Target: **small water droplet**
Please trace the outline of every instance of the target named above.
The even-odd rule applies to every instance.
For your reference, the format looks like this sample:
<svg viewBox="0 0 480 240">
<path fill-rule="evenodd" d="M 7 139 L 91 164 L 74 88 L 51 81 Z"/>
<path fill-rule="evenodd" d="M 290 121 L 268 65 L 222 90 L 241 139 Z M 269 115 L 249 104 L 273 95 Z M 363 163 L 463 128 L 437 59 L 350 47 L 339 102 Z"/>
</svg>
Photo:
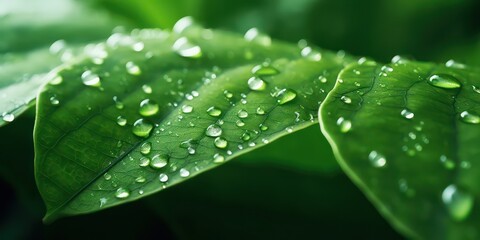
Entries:
<svg viewBox="0 0 480 240">
<path fill-rule="evenodd" d="M 227 90 L 225 90 L 224 93 L 225 97 L 229 99 L 233 97 L 233 93 L 232 93 Z"/>
<path fill-rule="evenodd" d="M 185 178 L 186 176 L 187 178 L 190 174 L 190 173 L 187 169 L 183 168 L 182 167 L 179 171 L 180 176 Z"/>
<path fill-rule="evenodd" d="M 295 99 L 297 95 L 296 92 L 290 89 L 282 89 L 274 94 L 274 96 L 277 100 L 277 104 L 278 103 L 281 105 L 288 103 Z"/>
<path fill-rule="evenodd" d="M 152 146 L 151 142 L 144 142 L 140 147 L 140 152 L 144 155 L 146 155 L 150 153 L 152 148 Z"/>
<path fill-rule="evenodd" d="M 134 63 L 130 61 L 128 62 L 127 62 L 125 66 L 128 73 L 132 75 L 139 75 L 141 74 L 141 70 L 139 66 Z"/>
<path fill-rule="evenodd" d="M 254 42 L 260 44 L 264 46 L 270 46 L 271 44 L 271 38 L 267 35 L 260 33 L 257 28 L 251 28 L 245 33 L 244 38 L 246 40 L 250 42 Z"/>
<path fill-rule="evenodd" d="M 148 137 L 150 133 L 153 128 L 153 126 L 152 124 L 147 122 L 143 119 L 138 119 L 134 124 L 133 123 L 132 132 L 136 135 L 140 137 Z"/>
<path fill-rule="evenodd" d="M 267 126 L 263 124 L 259 124 L 259 127 L 261 131 L 265 131 L 268 130 L 268 126 Z"/>
<path fill-rule="evenodd" d="M 194 25 L 194 21 L 192 17 L 188 16 L 187 16 L 178 20 L 174 25 L 172 30 L 176 33 L 181 33 L 186 29 Z"/>
<path fill-rule="evenodd" d="M 474 197 L 469 193 L 459 188 L 456 185 L 452 184 L 447 186 L 442 193 L 442 200 L 446 207 L 450 215 L 454 220 L 459 221 L 463 220 L 469 216 L 473 207 L 474 203 Z"/>
<path fill-rule="evenodd" d="M 279 70 L 271 66 L 267 65 L 257 65 L 252 68 L 252 73 L 257 76 L 270 76 L 275 75 L 279 73 Z"/>
<path fill-rule="evenodd" d="M 447 67 L 461 69 L 465 69 L 466 67 L 466 65 L 455 61 L 456 60 L 451 59 L 449 60 L 445 63 L 446 68 Z"/>
<path fill-rule="evenodd" d="M 444 166 L 445 168 L 450 170 L 455 168 L 455 162 L 451 159 L 447 158 L 445 155 L 441 155 L 440 157 L 440 161 Z"/>
<path fill-rule="evenodd" d="M 479 124 L 480 122 L 480 116 L 476 114 L 467 111 L 463 111 L 460 115 L 462 121 L 466 123 L 475 124 Z"/>
<path fill-rule="evenodd" d="M 50 103 L 53 105 L 59 105 L 60 103 L 60 101 L 54 96 L 53 95 L 50 99 Z"/>
<path fill-rule="evenodd" d="M 217 137 L 216 139 L 215 137 L 214 144 L 217 148 L 221 148 L 222 149 L 227 147 L 228 143 L 226 139 L 221 137 Z"/>
<path fill-rule="evenodd" d="M 339 119 L 338 117 L 336 124 L 340 127 L 340 131 L 343 133 L 349 132 L 351 130 L 352 126 L 352 122 L 349 120 L 344 119 L 346 118 L 341 117 Z"/>
<path fill-rule="evenodd" d="M 213 117 L 217 117 L 221 115 L 222 113 L 223 112 L 219 109 L 213 106 L 209 108 L 208 107 L 207 112 L 208 114 Z"/>
<path fill-rule="evenodd" d="M 306 58 L 313 61 L 319 61 L 323 58 L 322 57 L 321 53 L 308 46 L 306 47 L 304 47 L 301 51 L 301 55 Z"/>
<path fill-rule="evenodd" d="M 387 162 L 385 156 L 384 156 L 376 151 L 371 151 L 368 157 L 369 160 L 372 165 L 373 166 L 377 168 L 381 168 L 385 166 Z"/>
<path fill-rule="evenodd" d="M 256 114 L 260 115 L 264 115 L 265 114 L 265 110 L 261 107 L 258 107 L 256 110 Z"/>
<path fill-rule="evenodd" d="M 249 132 L 246 132 L 242 134 L 241 138 L 243 141 L 247 141 L 251 139 L 251 136 Z"/>
<path fill-rule="evenodd" d="M 159 181 L 163 183 L 167 182 L 169 178 L 167 174 L 162 173 L 160 174 L 159 175 Z"/>
<path fill-rule="evenodd" d="M 90 70 L 86 70 L 88 71 L 83 72 L 81 76 L 82 80 L 84 85 L 89 86 L 96 87 L 100 87 L 101 85 L 100 81 L 100 77 L 96 74 L 92 73 Z"/>
<path fill-rule="evenodd" d="M 173 45 L 172 49 L 178 54 L 183 57 L 190 58 L 199 58 L 202 56 L 202 52 L 201 48 L 197 45 L 190 43 L 186 37 L 182 37 L 178 39 L 177 39 Z"/>
<path fill-rule="evenodd" d="M 8 122 L 13 122 L 15 118 L 15 116 L 13 114 L 9 113 L 4 113 L 2 117 L 3 121 Z"/>
<path fill-rule="evenodd" d="M 457 79 L 451 75 L 445 74 L 435 74 L 431 76 L 430 76 L 428 80 L 428 83 L 433 86 L 446 89 L 456 89 L 461 87 L 461 84 L 458 79 Z"/>
<path fill-rule="evenodd" d="M 154 115 L 159 112 L 159 107 L 157 103 L 152 100 L 148 99 L 144 99 L 140 104 L 139 113 L 143 116 L 150 116 Z"/>
<path fill-rule="evenodd" d="M 225 161 L 225 157 L 222 155 L 218 153 L 214 154 L 213 158 L 213 162 L 216 163 L 223 163 Z"/>
<path fill-rule="evenodd" d="M 146 180 L 146 178 L 142 176 L 140 176 L 136 178 L 135 181 L 135 182 L 140 183 L 144 183 Z"/>
<path fill-rule="evenodd" d="M 164 167 L 168 164 L 169 158 L 169 156 L 165 154 L 156 154 L 155 157 L 154 155 L 150 161 L 150 167 L 154 168 L 155 169 L 159 169 Z"/>
<path fill-rule="evenodd" d="M 142 88 L 143 92 L 147 94 L 151 94 L 153 91 L 152 87 L 149 85 L 146 84 L 142 86 Z"/>
<path fill-rule="evenodd" d="M 115 194 L 115 197 L 119 199 L 124 199 L 128 197 L 129 197 L 130 194 L 129 191 L 123 188 L 118 188 Z"/>
<path fill-rule="evenodd" d="M 238 117 L 243 119 L 248 117 L 248 112 L 246 110 L 242 109 L 243 110 L 240 110 L 237 114 Z"/>
<path fill-rule="evenodd" d="M 266 82 L 261 79 L 262 78 L 256 77 L 252 77 L 248 79 L 247 83 L 250 89 L 256 91 L 261 91 L 265 89 L 266 87 Z"/>
<path fill-rule="evenodd" d="M 139 160 L 139 166 L 144 167 L 148 166 L 150 163 L 150 158 L 146 157 L 141 157 Z"/>
<path fill-rule="evenodd" d="M 105 180 L 107 180 L 107 181 L 111 179 L 113 177 L 108 173 L 106 173 L 103 175 Z"/>
<path fill-rule="evenodd" d="M 401 112 L 401 116 L 402 116 L 407 119 L 411 119 L 415 117 L 413 116 L 415 116 L 413 112 L 412 112 L 407 109 L 403 109 Z"/>
<path fill-rule="evenodd" d="M 243 121 L 239 119 L 239 120 L 236 121 L 236 126 L 241 127 L 245 126 L 245 122 L 243 122 Z"/>
<path fill-rule="evenodd" d="M 113 100 L 115 104 L 115 107 L 120 110 L 124 108 L 124 106 L 123 101 L 122 103 L 116 95 L 115 97 L 114 95 Z"/>
<path fill-rule="evenodd" d="M 191 113 L 193 111 L 193 107 L 189 105 L 183 105 L 182 108 L 182 112 L 185 113 Z"/>
<path fill-rule="evenodd" d="M 63 81 L 63 80 L 62 76 L 55 74 L 55 75 L 49 83 L 51 85 L 58 85 L 62 83 Z"/>
<path fill-rule="evenodd" d="M 118 116 L 117 119 L 117 121 L 116 121 L 119 126 L 125 126 L 127 124 L 127 120 L 126 118 L 122 116 Z"/>
<path fill-rule="evenodd" d="M 206 133 L 207 136 L 212 137 L 218 137 L 222 134 L 222 130 L 221 127 L 215 124 L 212 124 L 208 126 L 205 133 Z"/>
<path fill-rule="evenodd" d="M 343 96 L 339 99 L 341 99 L 341 101 L 347 104 L 351 104 L 352 103 L 352 99 L 351 98 L 346 96 Z"/>
</svg>

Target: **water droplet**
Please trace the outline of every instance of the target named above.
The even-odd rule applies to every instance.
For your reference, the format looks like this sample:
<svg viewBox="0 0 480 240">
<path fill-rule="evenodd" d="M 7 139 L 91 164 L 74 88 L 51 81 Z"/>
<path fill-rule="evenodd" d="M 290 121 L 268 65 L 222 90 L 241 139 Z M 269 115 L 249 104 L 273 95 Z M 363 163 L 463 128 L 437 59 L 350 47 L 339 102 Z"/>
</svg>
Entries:
<svg viewBox="0 0 480 240">
<path fill-rule="evenodd" d="M 215 154 L 214 154 L 213 158 L 213 162 L 216 163 L 223 163 L 225 161 L 225 157 L 222 155 L 217 153 Z"/>
<path fill-rule="evenodd" d="M 446 89 L 456 89 L 461 87 L 461 82 L 460 84 L 459 80 L 452 76 L 447 74 L 435 74 L 431 76 L 430 76 L 428 80 L 428 83 L 433 86 Z"/>
<path fill-rule="evenodd" d="M 225 90 L 224 93 L 225 97 L 229 99 L 233 97 L 233 93 L 232 93 L 227 90 Z"/>
<path fill-rule="evenodd" d="M 215 137 L 214 144 L 217 148 L 221 148 L 222 149 L 227 147 L 228 143 L 226 139 L 221 137 L 217 137 L 216 139 Z"/>
<path fill-rule="evenodd" d="M 148 99 L 144 99 L 140 104 L 139 113 L 143 116 L 150 116 L 154 115 L 159 112 L 159 107 L 157 103 L 152 100 Z"/>
<path fill-rule="evenodd" d="M 150 161 L 150 167 L 157 169 L 163 168 L 163 167 L 167 166 L 168 162 L 169 156 L 165 154 L 156 154 L 155 157 L 154 155 Z"/>
<path fill-rule="evenodd" d="M 139 161 L 139 166 L 144 167 L 148 166 L 150 163 L 150 158 L 146 157 L 141 157 Z"/>
<path fill-rule="evenodd" d="M 127 123 L 127 119 L 122 116 L 118 116 L 117 119 L 117 121 L 116 121 L 119 126 L 125 126 Z"/>
<path fill-rule="evenodd" d="M 322 57 L 321 53 L 311 48 L 312 47 L 307 46 L 301 50 L 301 55 L 306 58 L 313 61 L 320 61 Z"/>
<path fill-rule="evenodd" d="M 447 158 L 445 155 L 441 155 L 440 157 L 440 161 L 444 166 L 445 168 L 450 170 L 455 168 L 455 162 L 451 159 Z"/>
<path fill-rule="evenodd" d="M 146 178 L 142 176 L 140 176 L 136 178 L 135 181 L 135 182 L 140 183 L 144 183 L 146 180 Z"/>
<path fill-rule="evenodd" d="M 466 123 L 475 124 L 479 124 L 480 122 L 480 116 L 467 111 L 463 111 L 460 115 L 462 121 Z"/>
<path fill-rule="evenodd" d="M 459 221 L 464 220 L 470 214 L 474 204 L 474 196 L 469 193 L 457 187 L 457 186 L 453 184 L 446 187 L 442 193 L 442 200 L 446 207 L 450 215 L 454 220 Z"/>
<path fill-rule="evenodd" d="M 135 135 L 136 135 L 140 137 L 148 137 L 150 133 L 153 128 L 153 125 L 147 122 L 143 119 L 139 119 L 133 124 L 132 131 Z"/>
<path fill-rule="evenodd" d="M 413 112 L 412 112 L 407 109 L 403 109 L 401 112 L 401 116 L 402 116 L 407 119 L 411 119 L 415 117 L 413 116 L 415 116 Z"/>
<path fill-rule="evenodd" d="M 142 86 L 142 88 L 143 92 L 147 94 L 151 94 L 153 91 L 152 87 L 149 85 L 146 84 Z"/>
<path fill-rule="evenodd" d="M 257 77 L 250 77 L 252 78 L 248 79 L 247 83 L 250 89 L 256 91 L 261 91 L 265 89 L 266 87 L 266 83 L 261 78 Z"/>
<path fill-rule="evenodd" d="M 130 194 L 129 191 L 123 188 L 118 188 L 115 194 L 115 197 L 120 199 L 124 199 L 128 197 L 129 197 Z"/>
<path fill-rule="evenodd" d="M 297 94 L 296 93 L 296 92 L 290 89 L 282 89 L 274 94 L 274 97 L 276 97 L 278 103 L 281 105 L 285 104 L 295 99 Z"/>
<path fill-rule="evenodd" d="M 193 107 L 189 105 L 183 105 L 182 108 L 182 112 L 185 113 L 191 113 L 193 111 Z"/>
<path fill-rule="evenodd" d="M 132 75 L 139 75 L 141 74 L 141 70 L 139 66 L 134 63 L 130 61 L 128 62 L 127 62 L 125 66 L 128 73 Z"/>
<path fill-rule="evenodd" d="M 187 16 L 178 20 L 174 25 L 172 30 L 176 33 L 181 33 L 186 29 L 190 27 L 194 24 L 194 21 L 192 17 L 188 16 Z"/>
<path fill-rule="evenodd" d="M 208 114 L 213 117 L 217 117 L 221 115 L 222 113 L 223 112 L 219 109 L 213 106 L 209 108 L 208 107 L 207 112 Z"/>
<path fill-rule="evenodd" d="M 222 134 L 222 130 L 221 127 L 215 124 L 211 124 L 211 125 L 207 127 L 206 131 L 206 135 L 210 137 L 218 137 Z"/>
<path fill-rule="evenodd" d="M 84 72 L 83 73 L 81 76 L 83 83 L 83 84 L 87 86 L 98 87 L 101 85 L 100 81 L 100 77 L 96 74 L 93 73 L 89 70 L 88 70 Z"/>
<path fill-rule="evenodd" d="M 264 125 L 265 124 L 260 124 L 259 126 L 260 130 L 264 131 L 268 130 L 268 126 Z"/>
<path fill-rule="evenodd" d="M 241 120 L 237 120 L 236 122 L 236 126 L 241 127 L 245 126 L 245 122 L 244 122 Z"/>
<path fill-rule="evenodd" d="M 242 118 L 247 118 L 248 116 L 248 112 L 246 110 L 242 109 L 243 110 L 240 110 L 237 114 L 238 117 L 244 119 Z"/>
<path fill-rule="evenodd" d="M 108 173 L 106 173 L 103 175 L 105 180 L 107 180 L 107 181 L 111 179 L 113 177 Z"/>
<path fill-rule="evenodd" d="M 53 105 L 59 105 L 60 101 L 54 96 L 53 95 L 50 99 L 50 103 Z"/>
<path fill-rule="evenodd" d="M 270 76 L 275 75 L 279 73 L 279 70 L 271 66 L 267 65 L 257 65 L 252 68 L 252 73 L 257 76 Z"/>
<path fill-rule="evenodd" d="M 192 58 L 199 58 L 202 56 L 202 52 L 201 48 L 197 45 L 190 43 L 186 37 L 182 37 L 178 39 L 177 39 L 173 45 L 173 50 L 178 54 L 183 57 Z"/>
<path fill-rule="evenodd" d="M 183 168 L 182 167 L 179 171 L 180 176 L 183 177 L 187 177 L 191 174 L 190 173 L 187 169 Z"/>
<path fill-rule="evenodd" d="M 341 101 L 347 104 L 348 104 L 352 103 L 352 99 L 351 98 L 346 96 L 343 96 L 339 99 L 341 99 Z"/>
<path fill-rule="evenodd" d="M 466 67 L 466 65 L 455 61 L 456 60 L 451 59 L 449 60 L 445 63 L 446 68 L 447 67 L 461 69 L 467 68 Z"/>
<path fill-rule="evenodd" d="M 385 157 L 381 154 L 376 151 L 371 151 L 368 157 L 369 160 L 372 165 L 377 168 L 380 168 L 385 166 L 387 162 Z"/>
<path fill-rule="evenodd" d="M 101 198 L 99 199 L 100 203 L 100 207 L 99 205 L 100 208 L 104 206 L 107 202 L 107 199 L 105 198 Z"/>
<path fill-rule="evenodd" d="M 258 107 L 256 110 L 256 114 L 260 115 L 264 115 L 265 114 L 265 110 L 261 107 Z"/>
<path fill-rule="evenodd" d="M 241 138 L 243 141 L 247 141 L 251 139 L 251 136 L 249 132 L 246 132 L 242 134 Z"/>
<path fill-rule="evenodd" d="M 349 132 L 351 130 L 352 126 L 352 122 L 349 120 L 344 119 L 346 118 L 341 117 L 339 119 L 338 117 L 336 124 L 340 127 L 340 131 L 343 133 Z"/>
<path fill-rule="evenodd" d="M 63 81 L 63 80 L 62 76 L 55 74 L 55 75 L 49 83 L 51 85 L 58 85 L 62 83 Z"/>
<path fill-rule="evenodd" d="M 264 46 L 270 46 L 271 44 L 271 39 L 268 35 L 262 34 L 259 32 L 257 28 L 251 28 L 245 33 L 244 38 L 245 39 L 250 42 L 254 42 L 260 44 Z"/>
<path fill-rule="evenodd" d="M 150 153 L 152 148 L 152 146 L 151 142 L 144 142 L 140 147 L 140 152 L 144 155 L 146 155 Z"/>
<path fill-rule="evenodd" d="M 115 97 L 114 95 L 113 100 L 115 103 L 115 107 L 120 110 L 124 108 L 124 106 L 123 102 L 120 101 L 116 95 Z"/>
<path fill-rule="evenodd" d="M 13 122 L 15 118 L 15 116 L 13 114 L 9 113 L 4 113 L 2 119 L 4 120 L 2 121 L 9 122 Z"/>
<path fill-rule="evenodd" d="M 162 173 L 160 174 L 159 175 L 159 181 L 163 183 L 167 182 L 169 178 L 167 174 Z"/>
</svg>

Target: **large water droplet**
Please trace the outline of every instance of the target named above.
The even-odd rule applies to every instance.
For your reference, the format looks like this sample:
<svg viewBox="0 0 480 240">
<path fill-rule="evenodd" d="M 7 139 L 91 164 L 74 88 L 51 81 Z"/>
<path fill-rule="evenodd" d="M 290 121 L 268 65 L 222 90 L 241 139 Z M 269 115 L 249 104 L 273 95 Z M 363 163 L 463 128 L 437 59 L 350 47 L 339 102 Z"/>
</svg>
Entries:
<svg viewBox="0 0 480 240">
<path fill-rule="evenodd" d="M 479 124 L 480 122 L 480 116 L 476 114 L 467 111 L 463 111 L 460 115 L 462 121 L 466 123 L 475 124 Z"/>
<path fill-rule="evenodd" d="M 470 214 L 474 204 L 474 196 L 469 193 L 457 187 L 457 186 L 453 184 L 446 187 L 442 193 L 442 200 L 446 207 L 450 215 L 454 220 L 459 221 L 463 220 Z"/>
<path fill-rule="evenodd" d="M 385 157 L 386 156 L 384 156 L 376 151 L 371 151 L 368 157 L 369 160 L 373 167 L 380 168 L 386 166 L 387 161 Z"/>
<path fill-rule="evenodd" d="M 221 127 L 215 124 L 211 124 L 211 125 L 207 127 L 206 131 L 206 135 L 210 137 L 218 137 L 222 134 L 222 130 Z"/>
<path fill-rule="evenodd" d="M 134 63 L 130 61 L 126 63 L 126 69 L 129 74 L 134 75 L 139 75 L 141 74 L 141 70 L 139 66 Z"/>
<path fill-rule="evenodd" d="M 228 143 L 226 139 L 221 137 L 217 137 L 216 139 L 215 137 L 214 143 L 217 148 L 221 148 L 222 149 L 227 147 Z"/>
<path fill-rule="evenodd" d="M 129 191 L 124 188 L 118 188 L 115 194 L 115 197 L 120 199 L 124 199 L 128 197 L 129 197 L 130 194 Z"/>
<path fill-rule="evenodd" d="M 133 123 L 132 132 L 136 135 L 140 137 L 148 137 L 150 133 L 153 128 L 153 126 L 152 124 L 147 122 L 143 119 L 138 119 L 134 124 Z"/>
<path fill-rule="evenodd" d="M 346 118 L 341 117 L 339 119 L 338 117 L 336 124 L 340 127 L 340 131 L 343 133 L 349 132 L 351 130 L 352 126 L 352 122 L 349 120 L 344 119 Z"/>
<path fill-rule="evenodd" d="M 270 76 L 275 75 L 279 73 L 279 70 L 271 66 L 267 65 L 257 65 L 252 68 L 252 73 L 255 75 L 260 77 L 265 76 Z"/>
<path fill-rule="evenodd" d="M 157 103 L 152 100 L 148 99 L 144 99 L 140 104 L 139 113 L 143 116 L 150 116 L 154 115 L 159 112 L 159 107 Z"/>
<path fill-rule="evenodd" d="M 285 104 L 295 99 L 297 94 L 296 93 L 296 92 L 290 89 L 282 89 L 274 94 L 274 97 L 276 97 L 278 103 L 281 105 Z"/>
<path fill-rule="evenodd" d="M 190 43 L 186 37 L 182 37 L 175 41 L 172 48 L 178 54 L 183 57 L 192 58 L 199 58 L 202 56 L 202 52 L 201 48 L 197 45 Z"/>
<path fill-rule="evenodd" d="M 155 157 L 154 155 L 150 161 L 150 166 L 155 169 L 159 169 L 164 167 L 168 164 L 169 158 L 169 156 L 165 154 L 156 154 Z"/>
<path fill-rule="evenodd" d="M 430 76 L 427 82 L 433 86 L 446 89 L 456 89 L 461 87 L 461 82 L 460 84 L 459 80 L 452 76 L 447 74 L 435 74 L 431 76 Z"/>
<path fill-rule="evenodd" d="M 217 117 L 221 115 L 222 113 L 223 112 L 219 109 L 213 106 L 209 108 L 208 107 L 207 112 L 208 114 L 213 117 Z"/>
<path fill-rule="evenodd" d="M 265 89 L 266 87 L 266 83 L 261 78 L 257 77 L 252 77 L 248 79 L 247 83 L 250 89 L 256 91 L 261 91 Z"/>
<path fill-rule="evenodd" d="M 167 174 L 162 173 L 160 174 L 159 175 L 159 181 L 163 183 L 167 182 L 169 178 Z"/>
<path fill-rule="evenodd" d="M 179 171 L 180 176 L 183 177 L 187 177 L 191 174 L 190 173 L 187 169 L 183 168 L 182 167 Z"/>
<path fill-rule="evenodd" d="M 83 72 L 81 76 L 83 83 L 83 84 L 87 86 L 98 87 L 101 85 L 100 81 L 100 77 L 96 74 L 92 73 L 90 70 L 86 70 L 88 71 Z"/>
<path fill-rule="evenodd" d="M 407 109 L 403 109 L 401 112 L 401 116 L 402 116 L 407 119 L 411 119 L 415 117 L 413 116 L 415 116 L 413 112 L 412 112 Z"/>
<path fill-rule="evenodd" d="M 151 142 L 144 142 L 140 147 L 140 152 L 144 155 L 146 155 L 150 153 L 152 148 L 152 146 Z"/>
</svg>

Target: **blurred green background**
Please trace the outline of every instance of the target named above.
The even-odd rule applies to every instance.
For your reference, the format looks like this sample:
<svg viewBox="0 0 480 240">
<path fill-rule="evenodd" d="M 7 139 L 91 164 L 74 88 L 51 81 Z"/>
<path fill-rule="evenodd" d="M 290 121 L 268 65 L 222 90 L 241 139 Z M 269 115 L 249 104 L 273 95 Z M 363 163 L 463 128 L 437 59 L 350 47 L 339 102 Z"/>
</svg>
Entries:
<svg viewBox="0 0 480 240">
<path fill-rule="evenodd" d="M 128 239 L 303 239 L 307 237 L 317 239 L 402 239 L 377 212 L 362 194 L 338 168 L 328 145 L 321 135 L 318 125 L 296 133 L 173 188 L 136 202 L 93 214 L 62 219 L 50 225 L 41 224 L 45 209 L 34 184 L 32 131 L 34 114 L 30 112 L 6 127 L 0 128 L 2 139 L 0 147 L 0 189 L 3 203 L 0 207 L 0 239 L 83 239 L 93 237 Z M 206 27 L 243 33 L 251 27 L 256 27 L 275 38 L 295 43 L 302 38 L 325 49 L 342 50 L 358 56 L 367 56 L 385 63 L 397 54 L 420 60 L 443 62 L 451 58 L 472 65 L 480 64 L 480 2 L 475 0 L 257 0 L 146 0 L 128 1 L 106 0 L 95 1 L 49 0 L 44 2 L 49 7 L 40 9 L 32 7 L 43 3 L 39 0 L 0 0 L 0 9 L 24 8 L 28 10 L 17 16 L 15 11 L 4 15 L 0 10 L 0 31 L 5 37 L 0 42 L 0 51 L 6 54 L 10 51 L 25 52 L 42 47 L 58 39 L 65 39 L 71 43 L 99 40 L 109 35 L 112 26 L 171 28 L 178 18 L 189 15 Z M 75 16 L 69 19 L 69 14 L 62 15 L 66 19 L 60 23 L 53 18 L 41 18 L 50 14 L 61 15 L 64 6 L 55 3 L 63 1 L 75 3 L 70 8 L 83 7 Z M 92 18 L 90 12 L 106 14 L 99 17 Z M 67 31 L 72 23 L 78 26 L 75 30 Z M 90 30 L 94 24 L 95 31 Z"/>
</svg>

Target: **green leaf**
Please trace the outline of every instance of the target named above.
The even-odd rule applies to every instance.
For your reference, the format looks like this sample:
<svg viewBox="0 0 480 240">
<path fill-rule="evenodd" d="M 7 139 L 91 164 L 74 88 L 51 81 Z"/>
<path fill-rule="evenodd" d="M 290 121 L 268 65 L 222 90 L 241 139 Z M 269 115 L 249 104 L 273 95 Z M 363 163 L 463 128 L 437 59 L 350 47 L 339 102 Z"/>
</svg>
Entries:
<svg viewBox="0 0 480 240">
<path fill-rule="evenodd" d="M 46 222 L 62 216 L 87 213 L 138 199 L 176 184 L 242 154 L 264 145 L 282 136 L 316 123 L 319 104 L 333 86 L 336 75 L 348 59 L 329 52 L 308 48 L 302 51 L 298 47 L 282 43 L 271 43 L 269 36 L 259 35 L 247 40 L 236 35 L 190 26 L 190 18 L 179 20 L 174 29 L 180 33 L 170 33 L 157 30 L 134 30 L 131 35 L 113 34 L 102 47 L 109 55 L 98 65 L 89 58 L 65 68 L 57 74 L 64 79 L 60 85 L 50 85 L 39 95 L 37 118 L 34 137 L 36 150 L 35 169 L 38 188 L 47 206 Z"/>
<path fill-rule="evenodd" d="M 45 82 L 45 75 L 51 70 L 70 58 L 78 49 L 73 47 L 78 44 L 105 38 L 117 24 L 121 22 L 111 17 L 105 12 L 88 8 L 77 1 L 52 0 L 35 2 L 20 0 L 7 3 L 1 11 L 0 24 L 3 28 L 0 28 L 0 70 L 0 126 L 12 121 L 20 114 L 30 107 L 34 105 L 34 100 L 40 88 Z"/>
<path fill-rule="evenodd" d="M 335 87 L 329 94 L 320 110 L 322 131 L 327 137 L 341 166 L 353 180 L 366 194 L 385 217 L 400 231 L 413 238 L 437 239 L 478 239 L 480 222 L 479 205 L 480 196 L 478 158 L 479 153 L 480 121 L 480 95 L 478 89 L 480 70 L 459 65 L 445 66 L 397 59 L 395 63 L 383 66 L 379 64 L 370 62 L 350 65 L 340 73 Z"/>
</svg>

